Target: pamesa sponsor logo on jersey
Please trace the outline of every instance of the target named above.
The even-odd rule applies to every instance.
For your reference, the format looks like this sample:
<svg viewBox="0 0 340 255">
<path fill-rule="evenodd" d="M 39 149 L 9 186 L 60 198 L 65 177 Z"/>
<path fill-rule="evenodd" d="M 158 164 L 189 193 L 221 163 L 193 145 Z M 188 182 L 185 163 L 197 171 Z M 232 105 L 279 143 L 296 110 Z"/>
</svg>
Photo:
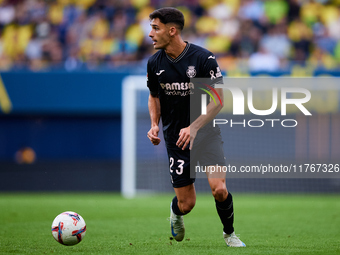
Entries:
<svg viewBox="0 0 340 255">
<path fill-rule="evenodd" d="M 163 89 L 166 95 L 175 95 L 186 96 L 192 94 L 191 88 L 192 89 L 194 89 L 194 84 L 191 82 L 180 82 L 182 83 L 176 82 L 172 82 L 174 83 L 160 83 L 161 88 Z"/>
<path fill-rule="evenodd" d="M 160 85 L 164 91 L 166 95 L 189 96 L 188 95 L 192 94 L 194 93 L 190 90 L 193 89 L 194 89 L 194 84 L 191 82 L 175 82 L 171 83 L 160 83 Z M 196 73 L 195 66 L 188 66 L 188 68 L 186 71 L 187 76 L 190 78 L 192 78 L 196 76 Z"/>
</svg>

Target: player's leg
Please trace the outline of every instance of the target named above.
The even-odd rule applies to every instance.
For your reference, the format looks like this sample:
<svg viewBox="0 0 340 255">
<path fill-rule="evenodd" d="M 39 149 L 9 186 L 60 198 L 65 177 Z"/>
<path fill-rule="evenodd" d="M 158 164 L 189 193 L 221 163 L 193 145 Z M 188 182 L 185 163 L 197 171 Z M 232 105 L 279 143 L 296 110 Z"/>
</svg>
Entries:
<svg viewBox="0 0 340 255">
<path fill-rule="evenodd" d="M 222 138 L 218 132 L 209 136 L 203 144 L 198 148 L 200 156 L 199 161 L 201 165 L 210 167 L 216 171 L 207 172 L 208 181 L 211 188 L 212 193 L 215 199 L 215 204 L 217 212 L 223 225 L 223 236 L 227 245 L 233 247 L 243 247 L 246 245 L 235 235 L 233 226 L 234 220 L 233 199 L 231 193 L 228 192 L 226 185 L 226 173 L 221 170 L 224 165 L 225 167 L 226 160 L 224 154 Z M 221 168 L 215 167 L 220 166 Z"/>
<path fill-rule="evenodd" d="M 174 212 L 178 215 L 184 215 L 188 213 L 192 210 L 195 205 L 196 201 L 196 194 L 194 185 L 193 183 L 184 187 L 176 188 L 174 188 L 176 195 L 173 199 L 172 202 L 172 207 Z"/>
<path fill-rule="evenodd" d="M 225 180 L 224 178 L 215 178 L 209 174 L 208 175 L 208 181 L 213 195 L 215 199 L 215 203 L 217 211 L 223 225 L 223 231 L 228 234 L 234 233 L 234 229 L 233 225 L 234 221 L 234 216 L 232 196 L 227 190 Z"/>
<path fill-rule="evenodd" d="M 227 245 L 231 247 L 245 247 L 245 245 L 235 234 L 233 225 L 234 221 L 234 217 L 233 200 L 231 193 L 229 193 L 226 187 L 225 177 L 221 179 L 221 173 L 216 173 L 218 174 L 217 178 L 214 178 L 214 174 L 208 174 L 208 178 L 209 184 L 211 188 L 212 193 L 215 199 L 215 206 L 221 221 L 223 225 L 223 236 Z"/>
<path fill-rule="evenodd" d="M 172 235 L 176 241 L 181 241 L 184 239 L 185 231 L 183 216 L 191 211 L 195 205 L 196 199 L 196 194 L 194 184 L 192 184 L 182 187 L 174 188 L 176 195 L 173 199 L 170 206 L 170 223 L 171 231 Z"/>
<path fill-rule="evenodd" d="M 194 184 L 194 179 L 190 177 L 190 154 L 189 150 L 183 152 L 180 148 L 175 148 L 169 149 L 168 147 L 168 152 L 170 168 L 170 172 L 172 184 L 176 194 L 171 203 L 170 210 L 170 220 L 171 232 L 173 236 L 176 241 L 182 241 L 184 237 L 185 233 L 184 223 L 183 220 L 183 216 L 191 211 L 195 204 L 196 200 L 196 196 Z"/>
<path fill-rule="evenodd" d="M 174 188 L 176 195 L 173 199 L 171 203 L 170 214 L 170 219 L 171 231 L 172 235 L 176 241 L 181 241 L 184 239 L 185 231 L 183 216 L 188 213 L 192 210 L 195 204 L 196 200 L 196 194 L 194 184 L 192 184 L 182 187 L 178 188 Z"/>
</svg>

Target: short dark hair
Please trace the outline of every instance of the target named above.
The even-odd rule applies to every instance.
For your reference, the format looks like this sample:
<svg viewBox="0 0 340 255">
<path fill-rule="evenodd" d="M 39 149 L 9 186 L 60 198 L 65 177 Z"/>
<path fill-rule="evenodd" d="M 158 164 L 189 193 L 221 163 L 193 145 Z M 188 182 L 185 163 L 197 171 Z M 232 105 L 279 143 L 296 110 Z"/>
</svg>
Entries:
<svg viewBox="0 0 340 255">
<path fill-rule="evenodd" d="M 184 24 L 184 16 L 182 12 L 175 8 L 171 7 L 165 7 L 154 11 L 149 15 L 150 20 L 152 20 L 158 18 L 159 18 L 160 22 L 164 24 L 173 23 L 177 25 L 178 25 L 179 29 L 182 30 L 183 30 Z"/>
</svg>

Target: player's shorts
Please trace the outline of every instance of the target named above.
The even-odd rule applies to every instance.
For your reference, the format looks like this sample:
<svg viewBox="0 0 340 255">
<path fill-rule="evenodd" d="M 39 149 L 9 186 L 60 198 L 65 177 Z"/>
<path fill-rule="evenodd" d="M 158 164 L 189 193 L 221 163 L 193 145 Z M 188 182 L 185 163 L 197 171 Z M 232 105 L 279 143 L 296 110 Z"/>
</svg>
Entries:
<svg viewBox="0 0 340 255">
<path fill-rule="evenodd" d="M 194 178 L 190 178 L 190 150 L 188 149 L 182 150 L 182 149 L 178 147 L 177 148 L 173 147 L 175 148 L 167 148 L 168 155 L 169 161 L 169 168 L 171 180 L 173 187 L 176 188 L 183 187 L 191 184 L 194 183 L 195 179 Z"/>
<path fill-rule="evenodd" d="M 202 139 L 198 138 L 197 145 L 191 150 L 187 149 L 183 150 L 177 147 L 170 148 L 168 147 L 167 149 L 169 161 L 169 168 L 171 179 L 172 184 L 174 188 L 184 187 L 191 184 L 195 182 L 195 166 L 199 165 L 202 166 L 209 166 L 218 164 L 222 166 L 226 164 L 226 162 L 223 147 L 223 142 L 220 133 L 213 133 Z"/>
<path fill-rule="evenodd" d="M 198 164 L 201 166 L 210 166 L 218 164 L 222 166 L 226 164 L 226 160 L 223 147 L 223 142 L 219 128 L 216 132 L 212 132 L 202 138 L 198 134 L 195 139 L 193 148 L 192 148 L 190 156 L 191 158 L 191 165 L 193 169 Z"/>
</svg>

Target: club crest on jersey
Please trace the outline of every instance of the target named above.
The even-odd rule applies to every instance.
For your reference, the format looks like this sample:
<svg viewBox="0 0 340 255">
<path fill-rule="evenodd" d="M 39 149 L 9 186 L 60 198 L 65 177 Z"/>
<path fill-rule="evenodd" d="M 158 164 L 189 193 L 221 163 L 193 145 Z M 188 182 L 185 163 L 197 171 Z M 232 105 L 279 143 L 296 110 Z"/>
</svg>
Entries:
<svg viewBox="0 0 340 255">
<path fill-rule="evenodd" d="M 195 66 L 188 66 L 188 68 L 186 72 L 186 73 L 189 78 L 193 78 L 197 75 L 196 74 Z"/>
</svg>

